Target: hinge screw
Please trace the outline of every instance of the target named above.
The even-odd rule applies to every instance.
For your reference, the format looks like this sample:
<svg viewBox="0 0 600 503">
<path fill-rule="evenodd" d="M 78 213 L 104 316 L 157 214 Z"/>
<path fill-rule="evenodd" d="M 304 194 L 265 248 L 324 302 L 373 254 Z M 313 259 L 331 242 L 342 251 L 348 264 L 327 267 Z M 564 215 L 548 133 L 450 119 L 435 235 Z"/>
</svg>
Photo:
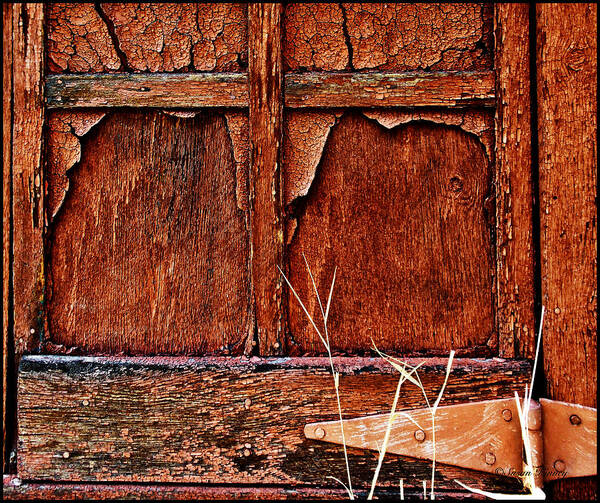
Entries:
<svg viewBox="0 0 600 503">
<path fill-rule="evenodd" d="M 415 431 L 414 435 L 415 439 L 419 442 L 423 442 L 425 439 L 425 433 L 423 430 L 419 429 L 420 430 Z"/>
<path fill-rule="evenodd" d="M 554 468 L 559 472 L 565 472 L 566 468 L 565 462 L 559 459 L 554 462 Z"/>
<path fill-rule="evenodd" d="M 315 434 L 316 438 L 321 439 L 325 437 L 325 432 L 323 428 L 319 427 L 315 430 Z"/>
<path fill-rule="evenodd" d="M 485 460 L 486 464 L 491 465 L 492 465 L 496 462 L 496 458 L 494 454 L 491 452 L 489 452 L 485 454 Z"/>
<path fill-rule="evenodd" d="M 502 411 L 502 415 L 503 419 L 507 422 L 510 422 L 512 419 L 512 414 L 511 410 L 507 409 L 505 409 Z"/>
<path fill-rule="evenodd" d="M 576 426 L 581 424 L 581 419 L 578 415 L 574 414 L 570 416 L 570 422 L 572 425 L 576 425 Z"/>
</svg>

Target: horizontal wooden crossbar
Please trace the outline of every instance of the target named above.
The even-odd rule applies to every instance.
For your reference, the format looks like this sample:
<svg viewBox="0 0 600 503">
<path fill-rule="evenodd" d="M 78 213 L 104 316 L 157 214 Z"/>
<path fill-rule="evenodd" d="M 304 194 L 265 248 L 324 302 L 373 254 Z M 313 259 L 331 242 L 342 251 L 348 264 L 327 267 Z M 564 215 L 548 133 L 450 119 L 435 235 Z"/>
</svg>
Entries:
<svg viewBox="0 0 600 503">
<path fill-rule="evenodd" d="M 379 107 L 430 107 L 495 106 L 494 72 L 482 72 L 355 73 L 314 73 L 286 74 L 285 79 L 285 105 L 292 108 Z M 246 74 L 232 73 L 195 73 L 171 74 L 104 74 L 50 75 L 46 77 L 46 101 L 48 108 L 131 107 L 188 108 L 220 107 L 235 108 L 248 108 L 248 79 Z"/>
<path fill-rule="evenodd" d="M 337 416 L 337 404 L 327 358 L 155 358 L 24 356 L 19 369 L 18 398 L 19 443 L 18 474 L 24 480 L 79 481 L 241 484 L 307 484 L 313 486 L 331 483 L 326 476 L 344 474 L 345 468 L 341 447 L 304 438 L 305 423 L 332 420 Z M 511 396 L 524 388 L 530 377 L 531 365 L 528 361 L 467 359 L 455 359 L 443 400 L 444 404 Z M 339 372 L 342 406 L 346 418 L 387 412 L 392 404 L 399 374 L 379 358 L 335 358 L 334 365 Z M 392 455 L 384 462 L 380 485 L 397 487 L 399 476 L 416 486 L 431 475 L 428 462 L 403 458 L 401 465 Z M 441 490 L 458 490 L 452 479 L 469 480 L 482 488 L 487 484 L 514 490 L 515 482 L 487 474 L 470 475 L 462 468 L 440 467 L 436 476 L 436 486 Z M 419 359 L 408 359 L 412 365 L 425 361 L 418 372 L 430 397 L 437 395 L 445 377 L 446 358 Z M 358 486 L 369 484 L 375 464 L 372 454 L 353 449 L 350 453 L 353 477 Z M 401 408 L 422 407 L 424 400 L 420 390 L 406 382 L 400 395 Z"/>
</svg>

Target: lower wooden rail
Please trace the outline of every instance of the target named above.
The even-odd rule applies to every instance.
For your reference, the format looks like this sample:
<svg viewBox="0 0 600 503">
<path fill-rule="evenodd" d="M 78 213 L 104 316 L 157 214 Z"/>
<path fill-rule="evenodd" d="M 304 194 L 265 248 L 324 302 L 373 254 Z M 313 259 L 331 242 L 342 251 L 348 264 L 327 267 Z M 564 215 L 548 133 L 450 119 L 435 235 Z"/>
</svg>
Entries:
<svg viewBox="0 0 600 503">
<path fill-rule="evenodd" d="M 18 476 L 25 481 L 79 482 L 225 484 L 335 486 L 328 476 L 343 477 L 345 466 L 341 447 L 304 438 L 305 423 L 332 420 L 337 416 L 336 400 L 327 358 L 148 358 L 24 356 L 19 369 L 18 396 L 19 443 L 18 448 Z M 458 358 L 454 363 L 442 404 L 513 396 L 515 391 L 522 393 L 530 377 L 531 366 L 528 361 Z M 399 373 L 379 358 L 337 358 L 333 360 L 339 374 L 344 418 L 389 412 L 396 388 Z M 430 478 L 431 465 L 428 461 L 387 456 L 379 478 L 381 488 L 397 488 L 401 477 L 407 490 L 419 491 L 423 481 Z M 454 478 L 473 486 L 505 491 L 518 491 L 519 483 L 508 478 L 448 466 L 436 465 L 436 487 L 441 491 L 458 491 Z M 444 380 L 446 358 L 417 359 L 408 360 L 412 365 L 425 360 L 418 373 L 430 397 L 436 396 Z M 350 448 L 349 454 L 352 477 L 357 488 L 367 488 L 376 464 L 376 454 Z M 414 385 L 404 383 L 399 402 L 402 409 L 424 406 L 423 395 Z"/>
</svg>

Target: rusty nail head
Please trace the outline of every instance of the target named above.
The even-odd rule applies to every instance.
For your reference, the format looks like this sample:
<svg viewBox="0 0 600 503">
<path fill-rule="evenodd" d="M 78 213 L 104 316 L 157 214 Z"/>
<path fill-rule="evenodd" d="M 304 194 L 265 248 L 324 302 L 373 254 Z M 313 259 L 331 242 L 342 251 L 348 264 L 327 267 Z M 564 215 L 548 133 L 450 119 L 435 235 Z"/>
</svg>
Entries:
<svg viewBox="0 0 600 503">
<path fill-rule="evenodd" d="M 496 462 L 496 458 L 494 454 L 491 452 L 489 452 L 485 454 L 485 460 L 486 464 L 491 465 L 492 465 Z"/>
<path fill-rule="evenodd" d="M 581 424 L 581 419 L 578 415 L 574 414 L 570 416 L 570 422 L 572 425 L 576 425 L 576 426 Z"/>
<path fill-rule="evenodd" d="M 503 419 L 507 422 L 510 422 L 512 419 L 512 414 L 511 410 L 507 409 L 505 409 L 502 411 L 502 415 Z"/>
<path fill-rule="evenodd" d="M 423 442 L 425 439 L 425 433 L 423 430 L 419 429 L 420 430 L 415 431 L 414 435 L 415 439 L 419 442 Z"/>
<path fill-rule="evenodd" d="M 66 452 L 63 452 L 62 456 L 65 460 L 66 459 L 70 457 L 70 453 L 68 451 L 64 451 Z"/>
<path fill-rule="evenodd" d="M 323 428 L 319 427 L 317 429 L 316 427 L 315 434 L 316 438 L 321 439 L 325 437 L 325 432 Z"/>
<path fill-rule="evenodd" d="M 565 462 L 559 459 L 554 462 L 554 468 L 559 472 L 565 472 L 566 468 Z"/>
</svg>

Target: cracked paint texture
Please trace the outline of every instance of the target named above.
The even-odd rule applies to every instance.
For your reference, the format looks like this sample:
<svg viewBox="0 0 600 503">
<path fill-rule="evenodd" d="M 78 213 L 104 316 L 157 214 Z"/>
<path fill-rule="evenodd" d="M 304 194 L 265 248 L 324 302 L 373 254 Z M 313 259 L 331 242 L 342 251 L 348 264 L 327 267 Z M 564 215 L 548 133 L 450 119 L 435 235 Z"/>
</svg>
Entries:
<svg viewBox="0 0 600 503">
<path fill-rule="evenodd" d="M 48 4 L 46 13 L 47 19 L 46 27 L 47 31 L 47 58 L 49 71 L 54 73 L 73 72 L 96 72 L 115 71 L 121 69 L 121 62 L 112 42 L 110 34 L 107 26 L 91 3 L 72 4 L 60 3 Z"/>
<path fill-rule="evenodd" d="M 48 31 L 48 64 L 50 72 L 97 72 L 123 70 L 130 71 L 168 72 L 177 71 L 243 71 L 247 65 L 247 13 L 245 4 L 223 3 L 206 4 L 186 3 L 105 3 L 98 5 L 88 4 L 54 4 L 49 8 Z"/>
<path fill-rule="evenodd" d="M 71 112 L 62 111 L 52 113 L 48 120 L 47 149 L 47 208 L 50 221 L 56 216 L 65 198 L 69 188 L 69 179 L 66 173 L 81 159 L 81 148 L 80 139 L 107 114 L 103 112 Z"/>
<path fill-rule="evenodd" d="M 286 7 L 285 17 L 284 61 L 288 71 L 383 70 L 401 71 L 408 70 L 476 70 L 492 68 L 492 10 L 490 6 L 479 4 L 413 4 L 345 3 L 341 4 L 291 4 Z"/>
</svg>

